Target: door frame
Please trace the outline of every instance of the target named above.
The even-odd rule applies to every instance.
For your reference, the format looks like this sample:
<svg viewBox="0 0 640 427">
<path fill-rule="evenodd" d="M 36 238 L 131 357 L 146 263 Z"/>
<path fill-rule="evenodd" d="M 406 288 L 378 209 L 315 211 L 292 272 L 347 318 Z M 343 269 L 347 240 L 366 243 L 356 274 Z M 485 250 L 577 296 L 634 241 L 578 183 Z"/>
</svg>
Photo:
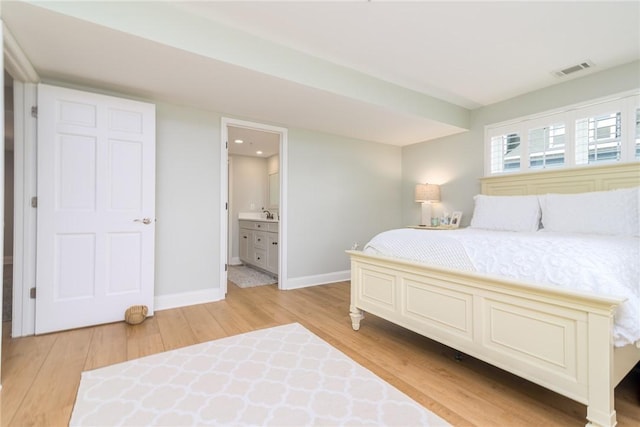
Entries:
<svg viewBox="0 0 640 427">
<path fill-rule="evenodd" d="M 31 198 L 36 195 L 36 120 L 31 114 L 31 108 L 37 105 L 37 84 L 40 79 L 37 73 L 9 30 L 3 23 L 2 28 L 4 67 L 14 80 L 14 203 L 13 294 L 12 338 L 35 334 L 35 299 L 30 299 L 30 288 L 35 286 L 36 209 L 31 207 Z"/>
<path fill-rule="evenodd" d="M 23 83 L 14 80 L 14 238 L 13 271 L 13 296 L 12 337 L 35 335 L 35 299 L 30 298 L 30 288 L 35 286 L 36 263 L 37 209 L 32 207 L 31 199 L 37 195 L 37 161 L 36 146 L 37 140 L 36 119 L 31 116 L 31 107 L 37 105 L 37 85 L 33 83 Z"/>
<path fill-rule="evenodd" d="M 239 127 L 280 134 L 279 161 L 280 195 L 279 206 L 280 219 L 278 223 L 279 227 L 278 264 L 278 288 L 282 290 L 288 289 L 287 280 L 288 276 L 287 263 L 287 203 L 288 129 L 276 126 L 225 117 L 221 117 L 221 130 L 220 181 L 220 193 L 221 197 L 220 204 L 221 208 L 220 225 L 220 284 L 222 295 L 226 295 L 227 289 L 227 265 L 229 261 L 228 249 L 229 221 L 228 158 L 228 126 Z"/>
</svg>

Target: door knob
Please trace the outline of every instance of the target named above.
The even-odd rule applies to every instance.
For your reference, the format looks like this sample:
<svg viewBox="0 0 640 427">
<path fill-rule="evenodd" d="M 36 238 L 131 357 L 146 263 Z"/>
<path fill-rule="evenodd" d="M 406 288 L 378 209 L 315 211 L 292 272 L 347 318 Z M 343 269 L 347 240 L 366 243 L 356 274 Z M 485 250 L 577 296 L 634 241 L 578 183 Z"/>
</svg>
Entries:
<svg viewBox="0 0 640 427">
<path fill-rule="evenodd" d="M 150 224 L 153 221 L 149 218 L 145 218 L 141 219 L 134 219 L 134 222 L 141 222 L 146 225 Z"/>
</svg>

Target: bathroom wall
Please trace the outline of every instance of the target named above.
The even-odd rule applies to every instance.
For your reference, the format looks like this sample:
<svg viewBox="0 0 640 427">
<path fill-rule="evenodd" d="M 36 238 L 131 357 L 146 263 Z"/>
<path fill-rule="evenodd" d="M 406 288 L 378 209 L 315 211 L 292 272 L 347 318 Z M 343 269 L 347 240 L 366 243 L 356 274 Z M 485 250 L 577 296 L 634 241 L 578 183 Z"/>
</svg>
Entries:
<svg viewBox="0 0 640 427">
<path fill-rule="evenodd" d="M 268 165 L 267 159 L 263 158 L 252 157 L 233 155 L 229 155 L 229 195 L 230 211 L 229 232 L 230 264 L 239 264 L 238 231 L 238 212 L 259 212 L 267 205 Z"/>
</svg>

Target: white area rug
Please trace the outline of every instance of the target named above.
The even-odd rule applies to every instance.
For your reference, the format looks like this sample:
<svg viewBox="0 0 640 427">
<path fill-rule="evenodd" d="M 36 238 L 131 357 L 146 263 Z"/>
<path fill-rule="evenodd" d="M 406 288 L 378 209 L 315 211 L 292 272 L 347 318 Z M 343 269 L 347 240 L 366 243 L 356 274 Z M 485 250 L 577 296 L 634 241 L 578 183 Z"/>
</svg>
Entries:
<svg viewBox="0 0 640 427">
<path fill-rule="evenodd" d="M 245 288 L 258 286 L 277 283 L 277 279 L 259 271 L 246 266 L 230 266 L 228 273 L 228 280 L 234 283 L 241 288 Z"/>
<path fill-rule="evenodd" d="M 300 325 L 295 323 L 230 337 L 162 353 L 83 373 L 70 425 L 75 426 L 125 425 L 130 426 L 212 425 L 259 426 L 357 425 L 438 426 L 449 424 Z"/>
</svg>

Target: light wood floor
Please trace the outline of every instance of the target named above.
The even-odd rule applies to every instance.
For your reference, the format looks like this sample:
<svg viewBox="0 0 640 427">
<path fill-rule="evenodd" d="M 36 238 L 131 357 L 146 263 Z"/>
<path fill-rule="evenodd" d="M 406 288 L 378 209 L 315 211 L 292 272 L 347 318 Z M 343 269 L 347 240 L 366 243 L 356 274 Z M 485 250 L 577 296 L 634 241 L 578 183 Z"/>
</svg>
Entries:
<svg viewBox="0 0 640 427">
<path fill-rule="evenodd" d="M 586 410 L 584 406 L 469 357 L 456 362 L 453 350 L 370 315 L 365 318 L 359 332 L 352 331 L 348 314 L 349 282 L 333 284 L 291 291 L 278 291 L 275 285 L 241 289 L 230 283 L 228 298 L 224 301 L 157 312 L 155 316 L 137 327 L 118 323 L 40 336 L 14 339 L 5 338 L 2 349 L 1 426 L 63 426 L 68 424 L 73 406 L 81 372 L 147 355 L 253 330 L 294 322 L 298 322 L 422 404 L 456 426 L 584 426 Z M 640 372 L 636 369 L 616 388 L 616 404 L 620 426 L 640 426 Z M 5 322 L 4 337 L 8 337 L 10 325 Z"/>
</svg>

